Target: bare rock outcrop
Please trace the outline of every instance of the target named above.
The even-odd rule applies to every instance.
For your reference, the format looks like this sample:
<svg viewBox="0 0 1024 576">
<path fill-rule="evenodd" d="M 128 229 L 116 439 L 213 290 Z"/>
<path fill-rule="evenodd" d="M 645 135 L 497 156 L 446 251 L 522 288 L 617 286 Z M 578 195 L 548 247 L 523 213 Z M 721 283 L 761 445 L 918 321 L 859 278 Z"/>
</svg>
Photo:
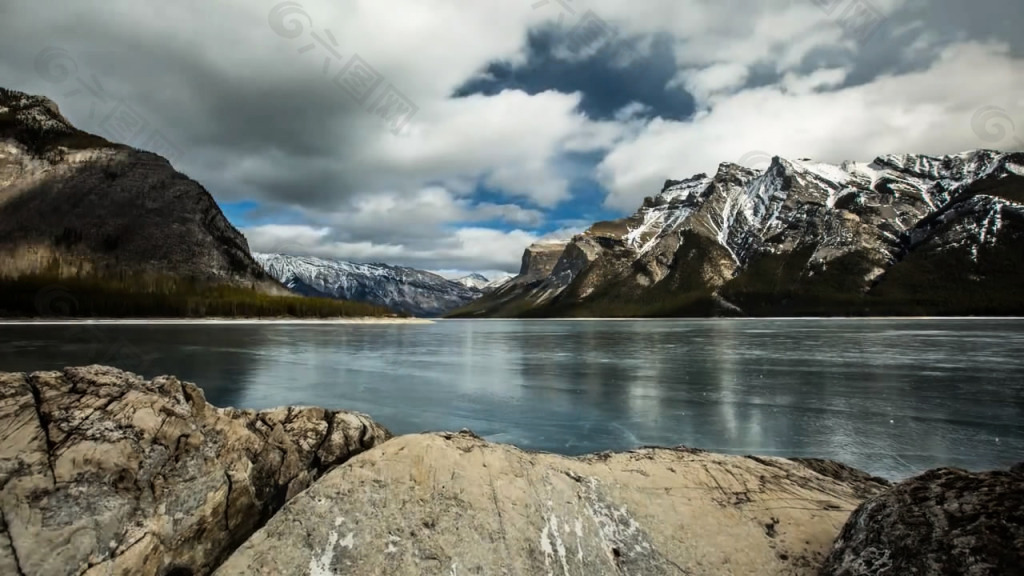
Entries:
<svg viewBox="0 0 1024 576">
<path fill-rule="evenodd" d="M 885 482 L 819 463 L 720 455 L 697 450 L 646 448 L 630 452 L 570 458 L 549 454 L 524 452 L 513 447 L 488 443 L 466 432 L 410 436 L 397 437 L 331 471 L 288 504 L 219 568 L 215 576 L 294 576 L 343 574 L 436 575 L 492 574 L 543 575 L 807 575 L 816 574 L 837 533 L 856 505 L 885 487 Z"/>
<path fill-rule="evenodd" d="M 518 278 L 523 284 L 543 279 L 553 271 L 567 245 L 567 241 L 551 240 L 537 242 L 526 248 L 522 257 L 520 273 Z"/>
<path fill-rule="evenodd" d="M 176 170 L 167 159 L 78 130 L 61 115 L 55 103 L 46 98 L 0 88 L 0 278 L 17 278 L 29 275 L 56 275 L 62 278 L 119 278 L 126 274 L 137 278 L 172 277 L 247 287 L 269 294 L 284 295 L 289 292 L 276 281 L 268 277 L 251 256 L 246 238 L 230 223 L 206 188 Z"/>
<path fill-rule="evenodd" d="M 996 576 L 1019 574 L 1024 570 L 1024 464 L 1019 464 L 1011 470 L 974 473 L 950 468 L 933 470 L 905 481 L 865 502 L 853 513 L 837 539 L 822 571 L 822 576 L 871 576 L 882 574 L 928 576 Z"/>
<path fill-rule="evenodd" d="M 208 574 L 289 499 L 331 467 L 391 437 L 389 432 L 361 414 L 312 408 L 284 408 L 259 412 L 216 408 L 206 403 L 200 388 L 167 375 L 147 381 L 137 375 L 111 368 L 92 366 L 54 372 L 0 373 L 0 574 L 27 576 L 155 576 Z"/>
</svg>

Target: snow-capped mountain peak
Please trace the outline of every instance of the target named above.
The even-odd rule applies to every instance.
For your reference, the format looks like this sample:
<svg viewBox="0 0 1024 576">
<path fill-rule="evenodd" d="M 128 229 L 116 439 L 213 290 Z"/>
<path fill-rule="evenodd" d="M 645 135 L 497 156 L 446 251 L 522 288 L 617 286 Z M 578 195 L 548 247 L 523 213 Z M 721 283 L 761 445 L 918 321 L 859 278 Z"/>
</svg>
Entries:
<svg viewBox="0 0 1024 576">
<path fill-rule="evenodd" d="M 661 191 L 626 219 L 598 223 L 571 240 L 545 275 L 523 273 L 505 288 L 473 305 L 473 314 L 519 314 L 548 305 L 562 313 L 615 313 L 622 306 L 634 311 L 705 313 L 710 309 L 748 312 L 862 313 L 871 306 L 886 313 L 903 310 L 969 313 L 1016 310 L 1017 302 L 1008 296 L 1019 288 L 1018 243 L 1024 235 L 1024 153 L 975 150 L 940 156 L 920 154 L 886 154 L 869 161 L 822 162 L 806 158 L 788 159 L 776 156 L 766 169 L 754 169 L 722 162 L 714 175 L 699 174 L 684 180 L 667 180 Z"/>
<path fill-rule="evenodd" d="M 306 256 L 254 253 L 254 257 L 270 275 L 295 292 L 310 296 L 320 296 L 372 303 L 419 316 L 438 316 L 469 303 L 482 295 L 481 289 L 474 289 L 431 272 L 405 267 L 382 264 L 364 264 Z"/>
<path fill-rule="evenodd" d="M 489 279 L 482 275 L 477 273 L 473 273 L 466 276 L 461 277 L 455 280 L 457 282 L 471 289 L 481 290 L 491 282 Z"/>
</svg>

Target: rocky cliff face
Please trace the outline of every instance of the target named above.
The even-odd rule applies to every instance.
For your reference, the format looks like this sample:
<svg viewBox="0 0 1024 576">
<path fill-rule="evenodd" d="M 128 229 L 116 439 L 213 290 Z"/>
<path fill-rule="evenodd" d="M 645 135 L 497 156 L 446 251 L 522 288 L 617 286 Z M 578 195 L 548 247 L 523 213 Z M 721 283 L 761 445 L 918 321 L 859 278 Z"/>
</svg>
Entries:
<svg viewBox="0 0 1024 576">
<path fill-rule="evenodd" d="M 46 273 L 61 276 L 85 276 L 152 275 L 193 278 L 256 288 L 268 293 L 287 293 L 280 285 L 266 277 L 259 265 L 251 258 L 245 237 L 229 223 L 209 193 L 200 185 L 177 171 L 163 157 L 110 142 L 72 127 L 51 100 L 0 88 L 0 277 L 12 278 L 30 274 Z"/>
<path fill-rule="evenodd" d="M 233 550 L 284 504 L 328 469 L 390 437 L 389 433 L 362 414 L 311 408 L 285 408 L 260 412 L 216 408 L 207 404 L 198 387 L 167 376 L 147 381 L 137 375 L 110 368 L 95 366 L 29 374 L 0 372 L 0 574 L 26 576 L 155 576 L 208 574 Z"/>
<path fill-rule="evenodd" d="M 527 248 L 524 252 L 520 271 L 518 277 L 520 281 L 528 282 L 542 279 L 548 276 L 553 270 L 560 256 L 567 244 L 567 241 L 560 241 L 549 240 L 538 242 Z"/>
<path fill-rule="evenodd" d="M 256 253 L 254 257 L 270 275 L 296 293 L 308 296 L 327 297 L 368 303 L 423 317 L 439 316 L 469 303 L 483 295 L 483 289 L 452 281 L 433 273 L 416 269 L 382 264 L 361 264 L 311 257 Z"/>
<path fill-rule="evenodd" d="M 598 223 L 566 245 L 552 271 L 543 279 L 519 277 L 515 293 L 494 294 L 473 305 L 473 315 L 608 315 L 823 314 L 1018 313 L 1024 309 L 1014 295 L 1024 283 L 1024 154 L 979 150 L 951 156 L 888 155 L 867 163 L 846 162 L 839 165 L 777 158 L 763 171 L 726 163 L 712 177 L 702 173 L 683 181 L 669 181 L 657 196 L 647 198 L 638 212 L 622 220 Z"/>
<path fill-rule="evenodd" d="M 497 315 L 512 316 L 545 302 L 558 291 L 550 287 L 565 275 L 561 269 L 556 272 L 556 268 L 569 243 L 568 241 L 546 240 L 530 245 L 524 252 L 519 274 L 496 285 L 479 299 L 453 312 L 454 315 L 470 317 L 474 316 Z"/>
</svg>

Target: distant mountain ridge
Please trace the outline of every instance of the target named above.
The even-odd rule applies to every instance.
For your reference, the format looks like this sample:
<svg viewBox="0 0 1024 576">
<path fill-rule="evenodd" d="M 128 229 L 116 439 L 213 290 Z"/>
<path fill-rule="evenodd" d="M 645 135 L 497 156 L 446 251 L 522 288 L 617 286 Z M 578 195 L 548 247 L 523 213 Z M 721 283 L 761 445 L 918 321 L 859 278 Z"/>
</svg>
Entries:
<svg viewBox="0 0 1024 576">
<path fill-rule="evenodd" d="M 286 293 L 277 283 L 267 278 L 250 255 L 245 237 L 227 220 L 213 198 L 201 185 L 177 171 L 161 156 L 111 142 L 73 127 L 60 113 L 56 103 L 46 98 L 0 88 L 0 278 L 51 271 L 58 276 L 98 275 L 129 272 L 140 274 L 169 274 L 251 287 L 267 293 Z"/>
<path fill-rule="evenodd" d="M 505 273 L 499 277 L 492 280 L 481 274 L 477 273 L 474 273 L 455 279 L 455 281 L 471 289 L 478 290 L 487 293 L 501 286 L 513 278 L 513 275 Z"/>
<path fill-rule="evenodd" d="M 471 289 L 482 289 L 491 283 L 487 278 L 480 274 L 476 273 L 473 273 L 453 280 Z"/>
<path fill-rule="evenodd" d="M 424 317 L 439 316 L 465 305 L 482 296 L 489 281 L 478 273 L 458 280 L 449 280 L 437 274 L 412 268 L 382 264 L 361 264 L 314 257 L 256 253 L 254 257 L 272 277 L 299 294 L 343 299 L 369 303 Z M 483 283 L 480 287 L 467 285 L 463 280 L 472 284 Z"/>
<path fill-rule="evenodd" d="M 595 224 L 563 245 L 546 244 L 527 249 L 521 274 L 493 293 L 452 314 L 459 316 L 602 316 L 819 315 L 1024 314 L 1019 293 L 1024 287 L 1024 153 L 977 150 L 947 156 L 884 155 L 869 163 L 847 162 L 835 164 L 775 157 L 767 170 L 756 170 L 729 163 L 721 164 L 716 174 L 667 181 L 659 194 L 648 198 L 630 218 Z M 543 253 L 544 266 L 526 265 Z"/>
<path fill-rule="evenodd" d="M 246 238 L 229 222 L 211 195 L 198 183 L 175 170 L 165 158 L 78 130 L 62 116 L 57 104 L 47 98 L 0 88 L 0 316 L 180 317 L 229 316 L 267 317 L 272 316 L 328 317 L 391 315 L 393 311 L 363 304 L 297 297 L 267 274 L 251 256 Z"/>
</svg>

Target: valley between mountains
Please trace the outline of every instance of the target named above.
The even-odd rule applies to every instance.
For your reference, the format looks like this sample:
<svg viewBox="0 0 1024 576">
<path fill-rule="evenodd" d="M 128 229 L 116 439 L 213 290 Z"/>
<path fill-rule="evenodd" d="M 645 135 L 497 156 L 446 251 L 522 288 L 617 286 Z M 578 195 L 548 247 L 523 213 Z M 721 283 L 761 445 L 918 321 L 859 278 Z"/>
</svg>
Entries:
<svg viewBox="0 0 1024 576">
<path fill-rule="evenodd" d="M 568 240 L 544 240 L 526 249 L 517 276 L 489 279 L 476 274 L 457 279 L 407 267 L 335 261 L 298 254 L 252 254 L 245 237 L 229 222 L 208 191 L 157 155 L 107 141 L 73 127 L 50 99 L 0 88 L 0 285 L 5 316 L 329 316 L 572 317 L 943 315 L 1018 315 L 1024 313 L 1018 290 L 1024 285 L 1024 153 L 976 150 L 945 156 L 886 154 L 866 162 L 829 163 L 776 157 L 764 171 L 724 162 L 716 172 L 670 181 L 627 218 L 596 223 Z M 64 291 L 53 298 L 53 285 Z"/>
</svg>

